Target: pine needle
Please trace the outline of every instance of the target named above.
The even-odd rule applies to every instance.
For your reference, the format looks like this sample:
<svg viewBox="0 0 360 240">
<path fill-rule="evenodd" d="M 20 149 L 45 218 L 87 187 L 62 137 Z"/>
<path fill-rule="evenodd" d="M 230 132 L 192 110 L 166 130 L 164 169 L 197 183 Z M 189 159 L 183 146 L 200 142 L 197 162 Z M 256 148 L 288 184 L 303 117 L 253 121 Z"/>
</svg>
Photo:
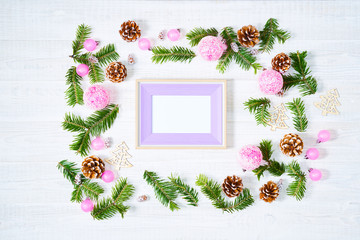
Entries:
<svg viewBox="0 0 360 240">
<path fill-rule="evenodd" d="M 302 172 L 300 166 L 297 161 L 293 160 L 290 164 L 286 166 L 286 171 L 288 175 L 295 179 L 292 183 L 290 183 L 287 189 L 287 194 L 296 198 L 296 200 L 300 201 L 304 197 L 306 189 L 306 176 L 304 172 Z"/>
<path fill-rule="evenodd" d="M 74 41 L 72 43 L 73 55 L 77 55 L 79 54 L 81 49 L 83 49 L 83 44 L 86 39 L 90 37 L 91 31 L 91 27 L 87 25 L 83 24 L 82 24 L 78 26 L 76 33 L 76 37 Z"/>
<path fill-rule="evenodd" d="M 170 183 L 171 182 L 177 190 L 180 195 L 187 201 L 189 205 L 196 206 L 197 208 L 198 204 L 198 193 L 195 189 L 184 183 L 182 179 L 180 177 L 176 177 L 173 175 L 172 174 L 170 178 L 169 176 Z"/>
<path fill-rule="evenodd" d="M 287 108 L 291 110 L 292 114 L 294 115 L 293 120 L 293 124 L 295 129 L 300 132 L 305 132 L 308 126 L 308 121 L 305 112 L 305 107 L 304 102 L 300 99 L 302 98 L 294 98 L 293 101 L 286 104 Z"/>
<path fill-rule="evenodd" d="M 270 117 L 270 113 L 268 109 L 269 109 L 270 105 L 270 100 L 267 98 L 261 98 L 257 99 L 251 98 L 246 102 L 244 103 L 245 109 L 248 109 L 250 113 L 255 115 L 255 119 L 258 125 L 263 124 L 261 125 L 267 126 L 267 122 L 269 121 Z"/>
<path fill-rule="evenodd" d="M 204 29 L 200 27 L 196 28 L 195 28 L 188 33 L 187 32 L 186 37 L 189 41 L 190 46 L 192 47 L 196 46 L 200 42 L 203 37 L 210 36 L 217 36 L 218 32 L 215 28 Z"/>
<path fill-rule="evenodd" d="M 190 63 L 192 60 L 196 55 L 193 51 L 187 48 L 182 47 L 178 46 L 175 46 L 169 49 L 166 48 L 161 46 L 156 47 L 152 48 L 152 54 L 153 52 L 152 61 L 153 63 L 160 64 L 171 61 L 174 62 L 186 62 Z"/>
<path fill-rule="evenodd" d="M 266 23 L 263 30 L 261 31 L 260 32 L 260 51 L 270 53 L 271 49 L 272 50 L 276 39 L 279 43 L 283 44 L 287 40 L 290 38 L 290 34 L 286 31 L 281 29 L 279 29 L 279 25 L 277 20 L 273 18 L 270 18 Z"/>
</svg>

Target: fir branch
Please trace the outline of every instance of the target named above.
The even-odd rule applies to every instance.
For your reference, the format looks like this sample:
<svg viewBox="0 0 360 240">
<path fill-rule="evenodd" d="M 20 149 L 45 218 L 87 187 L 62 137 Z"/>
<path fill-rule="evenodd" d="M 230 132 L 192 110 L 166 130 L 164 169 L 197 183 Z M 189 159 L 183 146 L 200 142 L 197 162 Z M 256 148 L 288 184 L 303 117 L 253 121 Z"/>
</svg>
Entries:
<svg viewBox="0 0 360 240">
<path fill-rule="evenodd" d="M 270 100 L 267 98 L 261 98 L 257 99 L 251 98 L 246 102 L 244 103 L 245 109 L 248 109 L 250 113 L 255 115 L 255 119 L 258 125 L 263 124 L 261 125 L 267 126 L 267 122 L 269 121 L 270 117 L 269 109 L 270 105 Z"/>
<path fill-rule="evenodd" d="M 306 176 L 304 172 L 302 172 L 300 166 L 298 162 L 294 160 L 290 164 L 286 166 L 286 171 L 288 175 L 295 179 L 292 183 L 290 183 L 287 189 L 287 194 L 296 198 L 296 200 L 300 201 L 304 197 L 306 189 Z"/>
<path fill-rule="evenodd" d="M 252 170 L 255 175 L 257 176 L 258 180 L 259 182 L 261 178 L 263 175 L 264 177 L 264 171 L 265 173 L 266 169 L 267 171 L 269 166 L 267 165 L 260 165 L 259 167 L 253 170 Z"/>
<path fill-rule="evenodd" d="M 83 193 L 82 189 L 80 185 L 74 185 L 74 191 L 73 189 L 72 195 L 70 201 L 73 202 L 81 203 L 83 200 Z"/>
<path fill-rule="evenodd" d="M 67 103 L 70 106 L 75 106 L 75 104 L 79 104 L 82 105 L 84 104 L 83 99 L 83 89 L 82 91 L 80 80 L 82 80 L 82 77 L 77 74 L 76 71 L 76 67 L 74 66 L 67 71 L 66 78 L 66 82 L 69 86 L 69 87 L 65 92 Z"/>
<path fill-rule="evenodd" d="M 116 52 L 114 44 L 108 44 L 100 49 L 94 56 L 97 58 L 98 62 L 99 65 L 103 67 L 107 65 L 112 62 L 116 61 L 119 57 L 119 54 Z"/>
<path fill-rule="evenodd" d="M 75 183 L 75 179 L 76 175 L 80 173 L 80 169 L 76 167 L 76 163 L 72 162 L 67 161 L 69 160 L 61 160 L 57 165 L 58 170 L 61 171 L 65 178 L 69 180 L 73 185 L 77 185 Z"/>
<path fill-rule="evenodd" d="M 258 146 L 261 151 L 263 156 L 263 160 L 266 160 L 264 161 L 269 162 L 272 155 L 274 151 L 272 149 L 273 146 L 271 140 L 262 140 L 259 145 L 260 146 Z"/>
<path fill-rule="evenodd" d="M 89 79 L 91 84 L 102 82 L 104 81 L 104 73 L 100 66 L 97 64 L 90 62 L 89 65 L 89 75 L 88 73 Z"/>
<path fill-rule="evenodd" d="M 130 198 L 133 194 L 135 189 L 134 186 L 128 183 L 126 178 L 120 178 L 112 189 L 112 195 L 111 195 L 114 202 L 116 204 L 124 202 L 130 199 Z"/>
<path fill-rule="evenodd" d="M 198 204 L 198 193 L 195 189 L 184 183 L 180 177 L 176 177 L 172 175 L 169 178 L 170 182 L 172 183 L 177 190 L 180 195 L 187 201 L 189 205 L 196 206 L 197 208 Z"/>
<path fill-rule="evenodd" d="M 290 109 L 290 110 L 294 116 L 293 119 L 294 128 L 298 131 L 301 132 L 305 132 L 308 126 L 308 121 L 305 112 L 305 107 L 304 102 L 300 99 L 302 98 L 294 98 L 293 101 L 286 104 L 287 108 Z"/>
<path fill-rule="evenodd" d="M 284 174 L 285 170 L 285 165 L 284 163 L 280 163 L 274 160 L 270 160 L 269 163 L 267 170 L 268 170 L 271 175 L 276 176 L 282 176 L 280 175 Z"/>
<path fill-rule="evenodd" d="M 277 39 L 279 43 L 283 44 L 287 40 L 290 38 L 290 34 L 286 31 L 281 29 L 279 29 L 279 25 L 277 20 L 273 18 L 270 18 L 266 23 L 263 30 L 261 31 L 260 32 L 260 51 L 270 53 L 270 52 L 273 48 L 276 39 Z"/>
<path fill-rule="evenodd" d="M 175 46 L 169 49 L 166 48 L 161 46 L 160 46 L 152 48 L 153 57 L 152 55 L 152 62 L 157 63 L 155 64 L 160 64 L 171 61 L 174 62 L 186 62 L 190 63 L 192 60 L 196 55 L 193 51 L 187 48 L 182 47 L 178 46 Z"/>
<path fill-rule="evenodd" d="M 150 185 L 154 188 L 155 195 L 158 200 L 165 206 L 168 207 L 168 205 L 171 211 L 172 211 L 180 209 L 178 205 L 175 201 L 177 197 L 177 190 L 172 183 L 159 178 L 155 172 L 152 172 L 145 170 L 143 176 L 144 180 Z"/>
<path fill-rule="evenodd" d="M 72 55 L 70 56 L 73 60 L 75 63 L 79 63 L 83 64 L 90 65 L 91 61 L 90 63 L 89 59 L 91 55 L 91 53 L 85 53 L 77 55 Z"/>
<path fill-rule="evenodd" d="M 77 135 L 75 137 L 72 143 L 70 144 L 69 149 L 75 151 L 76 151 L 76 153 L 81 155 L 82 156 L 86 156 L 87 154 L 90 150 L 90 146 L 91 142 L 90 138 L 89 131 L 85 131 L 87 132 L 81 132 Z"/>
<path fill-rule="evenodd" d="M 228 26 L 228 27 L 223 28 L 220 34 L 221 37 L 225 40 L 228 47 L 229 48 L 231 49 L 231 43 L 233 42 L 237 43 L 237 35 L 233 28 Z"/>
<path fill-rule="evenodd" d="M 112 104 L 109 105 L 109 106 L 101 110 L 95 111 L 92 115 L 88 117 L 86 121 L 86 125 L 89 126 L 88 129 L 90 133 L 94 136 L 97 136 L 109 129 L 111 127 L 115 120 L 119 111 L 119 109 L 118 105 Z"/>
<path fill-rule="evenodd" d="M 251 194 L 250 193 L 249 189 L 245 188 L 242 192 L 238 197 L 236 197 L 234 202 L 225 202 L 225 207 L 223 210 L 224 212 L 233 213 L 233 212 L 242 210 L 250 206 L 254 203 L 254 200 Z"/>
<path fill-rule="evenodd" d="M 86 39 L 90 37 L 91 31 L 91 27 L 84 24 L 82 24 L 78 26 L 76 33 L 76 37 L 74 41 L 72 43 L 73 55 L 77 55 L 79 54 L 81 49 L 83 49 L 83 43 Z"/>
<path fill-rule="evenodd" d="M 97 200 L 102 193 L 104 193 L 104 190 L 98 183 L 94 182 L 90 183 L 90 181 L 82 181 L 84 182 L 80 183 L 81 189 L 84 193 L 85 196 L 93 200 Z"/>
<path fill-rule="evenodd" d="M 218 69 L 220 73 L 224 73 L 230 65 L 234 57 L 234 53 L 230 47 L 230 49 L 228 48 L 225 53 L 221 56 L 216 67 L 217 71 Z"/>
<path fill-rule="evenodd" d="M 87 130 L 88 128 L 87 124 L 85 122 L 80 116 L 75 116 L 74 114 L 70 113 L 66 113 L 62 125 L 63 129 L 72 132 L 82 132 Z"/>
<path fill-rule="evenodd" d="M 208 36 L 217 36 L 218 32 L 215 28 L 204 29 L 200 27 L 196 28 L 195 28 L 188 33 L 186 34 L 186 38 L 190 41 L 189 43 L 191 47 L 198 45 L 202 38 Z"/>
<path fill-rule="evenodd" d="M 258 63 L 256 63 L 256 58 L 255 56 L 251 54 L 250 50 L 242 47 L 241 46 L 240 44 L 236 42 L 239 48 L 239 50 L 238 52 L 234 52 L 234 57 L 235 61 L 239 66 L 245 70 L 250 70 L 248 69 L 253 68 L 254 70 L 255 75 L 259 69 L 260 70 L 263 67 Z"/>
</svg>

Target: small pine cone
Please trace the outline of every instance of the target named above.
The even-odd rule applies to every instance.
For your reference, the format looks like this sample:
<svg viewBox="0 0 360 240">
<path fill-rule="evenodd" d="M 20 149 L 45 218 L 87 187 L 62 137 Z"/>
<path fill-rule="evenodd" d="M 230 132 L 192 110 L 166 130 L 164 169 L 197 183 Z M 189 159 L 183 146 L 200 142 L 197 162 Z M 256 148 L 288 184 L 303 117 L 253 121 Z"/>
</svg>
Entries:
<svg viewBox="0 0 360 240">
<path fill-rule="evenodd" d="M 265 200 L 263 201 L 268 202 L 270 203 L 276 199 L 279 195 L 279 188 L 277 184 L 271 181 L 268 181 L 267 183 L 262 186 L 259 190 L 260 190 L 260 199 Z"/>
<path fill-rule="evenodd" d="M 127 76 L 127 70 L 125 66 L 120 62 L 113 62 L 109 64 L 105 71 L 106 73 L 106 78 L 110 80 L 111 82 L 118 83 L 124 81 Z"/>
<path fill-rule="evenodd" d="M 165 39 L 165 35 L 164 30 L 160 32 L 158 36 L 158 37 L 160 40 L 164 40 Z"/>
<path fill-rule="evenodd" d="M 128 20 L 130 21 L 125 22 L 121 25 L 121 29 L 119 31 L 120 35 L 123 39 L 124 40 L 128 42 L 133 42 L 137 40 L 137 39 L 141 37 L 141 31 L 138 25 L 133 21 Z"/>
<path fill-rule="evenodd" d="M 224 181 L 222 185 L 222 188 L 225 194 L 229 197 L 235 197 L 239 196 L 243 189 L 243 185 L 242 180 L 240 177 L 234 175 L 232 176 L 228 176 L 226 179 L 225 177 Z"/>
<path fill-rule="evenodd" d="M 130 64 L 134 64 L 135 62 L 134 58 L 130 53 L 128 56 L 128 63 Z"/>
<path fill-rule="evenodd" d="M 301 138 L 296 134 L 290 133 L 291 134 L 286 134 L 280 142 L 280 148 L 283 153 L 284 154 L 291 157 L 294 157 L 301 154 L 303 150 L 303 142 Z"/>
<path fill-rule="evenodd" d="M 86 178 L 94 179 L 95 178 L 100 178 L 102 174 L 105 170 L 105 165 L 103 161 L 98 157 L 94 156 L 88 156 L 90 157 L 86 157 L 82 163 L 82 167 L 81 170 L 83 174 Z"/>
<path fill-rule="evenodd" d="M 251 47 L 253 47 L 260 42 L 259 37 L 260 36 L 259 32 L 254 26 L 250 25 L 247 26 L 244 26 L 240 29 L 237 32 L 238 41 L 239 41 L 241 45 L 248 48 Z"/>
<path fill-rule="evenodd" d="M 286 54 L 285 53 L 281 53 L 279 54 L 278 54 L 273 58 L 271 64 L 272 62 L 272 69 L 281 73 L 283 73 L 287 71 L 290 67 L 291 65 L 291 61 L 290 57 Z"/>
</svg>

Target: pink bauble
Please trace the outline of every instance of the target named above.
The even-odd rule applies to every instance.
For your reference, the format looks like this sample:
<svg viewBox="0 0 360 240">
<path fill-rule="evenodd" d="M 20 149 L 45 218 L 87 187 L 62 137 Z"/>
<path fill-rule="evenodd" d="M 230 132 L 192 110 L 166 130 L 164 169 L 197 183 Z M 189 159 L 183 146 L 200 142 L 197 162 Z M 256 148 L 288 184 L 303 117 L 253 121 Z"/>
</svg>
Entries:
<svg viewBox="0 0 360 240">
<path fill-rule="evenodd" d="M 78 75 L 82 77 L 86 76 L 89 72 L 89 67 L 85 64 L 80 64 L 76 67 L 76 71 Z"/>
<path fill-rule="evenodd" d="M 322 178 L 322 174 L 320 170 L 316 169 L 310 169 L 309 171 L 309 175 L 310 179 L 314 181 L 318 181 Z"/>
<path fill-rule="evenodd" d="M 104 108 L 109 104 L 110 98 L 108 93 L 106 89 L 103 87 L 99 85 L 92 85 L 92 86 L 88 88 L 84 94 L 83 98 L 86 105 L 92 109 L 97 110 L 103 109 Z"/>
<path fill-rule="evenodd" d="M 261 150 L 257 147 L 252 145 L 247 145 L 240 150 L 238 154 L 238 159 L 243 169 L 248 170 L 252 170 L 257 168 L 258 167 L 259 167 L 263 157 L 262 154 Z"/>
<path fill-rule="evenodd" d="M 330 140 L 330 138 L 331 136 L 329 131 L 327 130 L 321 130 L 318 134 L 318 143 L 324 142 L 328 142 L 326 141 Z"/>
<path fill-rule="evenodd" d="M 169 40 L 173 41 L 177 41 L 180 37 L 180 33 L 178 29 L 172 29 L 168 31 L 167 36 L 169 39 Z"/>
<path fill-rule="evenodd" d="M 98 135 L 91 143 L 91 145 L 92 149 L 97 150 L 97 151 L 103 149 L 105 147 L 105 143 Z"/>
<path fill-rule="evenodd" d="M 141 38 L 140 40 L 139 38 L 138 45 L 141 50 L 150 50 L 151 46 L 151 43 L 149 39 L 145 38 Z"/>
<path fill-rule="evenodd" d="M 278 72 L 274 70 L 266 70 L 264 71 L 263 71 L 259 78 L 259 84 L 260 90 L 266 94 L 275 94 L 279 93 L 283 86 L 283 80 L 282 75 Z"/>
<path fill-rule="evenodd" d="M 311 148 L 307 150 L 305 157 L 306 159 L 315 160 L 319 157 L 319 151 L 315 148 Z"/>
<path fill-rule="evenodd" d="M 109 183 L 113 181 L 114 179 L 114 173 L 112 171 L 108 170 L 107 170 L 103 172 L 102 177 L 101 177 L 104 182 Z"/>
<path fill-rule="evenodd" d="M 95 50 L 97 46 L 97 42 L 95 40 L 91 39 L 86 39 L 88 40 L 85 40 L 83 45 L 86 50 L 90 52 L 94 51 Z"/>
<path fill-rule="evenodd" d="M 224 44 L 220 38 L 212 36 L 208 36 L 203 38 L 202 38 L 198 45 L 198 50 L 200 54 L 205 60 L 210 61 L 215 61 L 219 59 L 227 48 L 227 46 L 225 43 Z"/>
<path fill-rule="evenodd" d="M 84 200 L 81 204 L 81 209 L 85 212 L 91 212 L 94 208 L 94 203 L 88 198 Z"/>
</svg>

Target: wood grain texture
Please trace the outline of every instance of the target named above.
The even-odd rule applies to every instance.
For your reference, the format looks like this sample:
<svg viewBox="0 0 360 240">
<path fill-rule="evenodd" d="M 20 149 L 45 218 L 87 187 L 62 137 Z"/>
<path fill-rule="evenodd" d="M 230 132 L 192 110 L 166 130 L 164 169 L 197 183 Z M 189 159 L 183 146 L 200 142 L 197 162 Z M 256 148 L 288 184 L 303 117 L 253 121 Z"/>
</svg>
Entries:
<svg viewBox="0 0 360 240">
<path fill-rule="evenodd" d="M 0 177 L 0 239 L 118 239 L 277 239 L 357 239 L 360 234 L 360 147 L 360 106 L 360 81 L 358 75 L 360 68 L 360 3 L 356 1 L 201 1 L 126 1 L 106 0 L 102 1 L 36 0 L 3 0 L 0 9 L 0 73 L 0 92 L 3 99 L 0 103 Z M 321 129 L 329 129 L 333 135 L 332 140 L 317 146 L 322 157 L 316 161 L 298 159 L 304 169 L 311 167 L 321 169 L 325 175 L 321 182 L 309 182 L 305 198 L 300 202 L 286 195 L 284 188 L 277 202 L 269 204 L 257 200 L 254 205 L 244 211 L 232 214 L 223 214 L 212 207 L 210 201 L 200 194 L 199 208 L 186 206 L 182 200 L 182 209 L 174 213 L 163 207 L 155 198 L 152 190 L 142 179 L 143 170 L 151 170 L 166 178 L 171 172 L 178 173 L 193 186 L 198 173 L 203 173 L 219 181 L 231 174 L 238 174 L 243 177 L 245 184 L 258 199 L 258 189 L 266 180 L 274 179 L 267 175 L 260 183 L 251 173 L 243 173 L 235 159 L 237 150 L 245 144 L 256 144 L 265 137 L 277 143 L 284 134 L 295 129 L 272 131 L 256 124 L 254 118 L 242 107 L 247 98 L 263 96 L 257 87 L 257 77 L 251 71 L 245 72 L 233 64 L 223 76 L 215 68 L 216 64 L 195 58 L 191 64 L 170 63 L 157 65 L 151 63 L 151 53 L 139 50 L 136 43 L 126 43 L 119 38 L 118 30 L 123 20 L 134 19 L 141 27 L 143 36 L 154 39 L 156 43 L 169 47 L 175 44 L 167 40 L 163 42 L 156 39 L 160 30 L 180 27 L 185 32 L 197 26 L 221 28 L 230 25 L 237 29 L 245 25 L 252 24 L 261 29 L 269 17 L 278 18 L 281 27 L 291 32 L 292 38 L 284 45 L 277 45 L 273 52 L 260 57 L 260 63 L 269 68 L 271 58 L 280 52 L 309 50 L 308 61 L 319 83 L 319 93 L 304 98 L 309 122 L 308 132 L 301 134 L 307 148 L 315 146 L 316 134 Z M 119 216 L 107 221 L 94 221 L 89 214 L 83 213 L 78 204 L 70 203 L 71 186 L 56 169 L 57 162 L 66 159 L 80 163 L 82 159 L 67 149 L 73 134 L 61 130 L 61 122 L 66 111 L 87 116 L 92 112 L 84 107 L 69 108 L 64 101 L 65 82 L 64 75 L 73 62 L 68 58 L 77 24 L 85 23 L 93 27 L 93 37 L 105 44 L 115 42 L 121 61 L 126 61 L 129 53 L 134 53 L 136 65 L 128 65 L 128 79 L 120 84 L 104 83 L 111 91 L 112 102 L 120 105 L 119 116 L 114 125 L 104 136 L 111 136 L 116 144 L 126 141 L 130 148 L 132 168 L 120 170 L 119 175 L 126 177 L 136 188 L 135 196 L 149 194 L 151 200 L 140 204 L 134 196 L 129 203 L 132 207 L 124 219 Z M 227 150 L 135 150 L 135 81 L 142 78 L 181 79 L 226 79 L 228 84 L 227 128 L 228 146 Z M 312 104 L 331 88 L 338 88 L 340 95 L 340 116 L 325 116 Z M 275 105 L 299 96 L 298 90 L 293 89 L 283 98 L 269 96 Z M 276 148 L 273 157 L 286 163 L 291 161 Z M 104 158 L 111 156 L 110 150 L 97 153 Z M 177 45 L 188 46 L 183 35 Z M 106 196 L 112 184 L 99 183 L 106 188 Z M 285 186 L 292 180 L 284 177 Z M 90 86 L 85 80 L 82 87 Z"/>
</svg>

